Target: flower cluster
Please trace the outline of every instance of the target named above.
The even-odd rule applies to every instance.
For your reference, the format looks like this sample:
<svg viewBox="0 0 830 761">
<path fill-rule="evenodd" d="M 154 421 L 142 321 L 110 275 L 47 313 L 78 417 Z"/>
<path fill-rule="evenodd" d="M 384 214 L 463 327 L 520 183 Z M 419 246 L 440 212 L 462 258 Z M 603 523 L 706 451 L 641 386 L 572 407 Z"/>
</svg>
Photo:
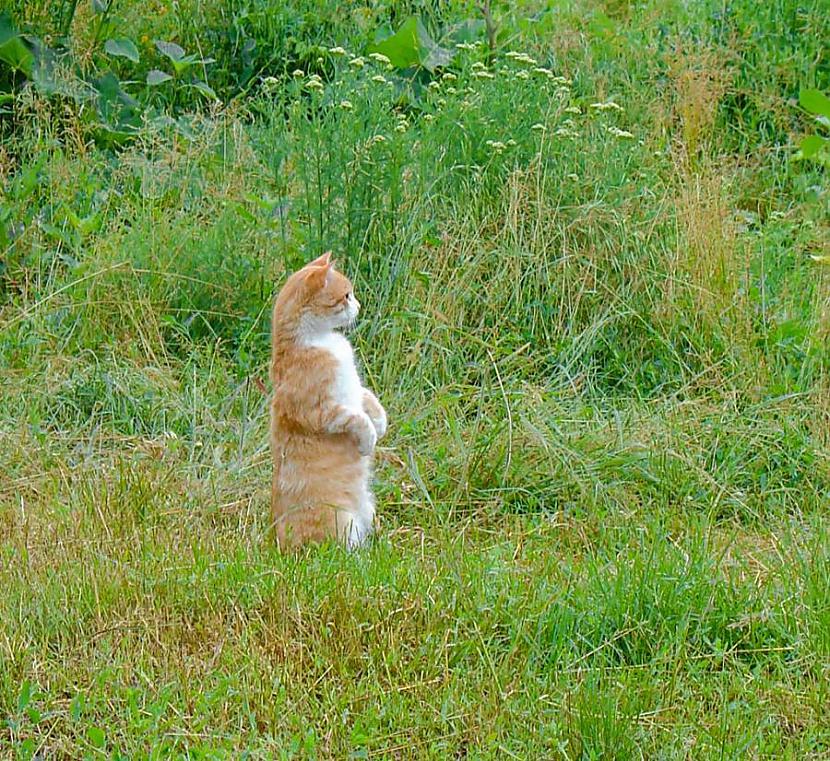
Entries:
<svg viewBox="0 0 830 761">
<path fill-rule="evenodd" d="M 596 111 L 602 112 L 607 111 L 615 111 L 622 112 L 623 108 L 615 102 L 612 101 L 591 103 L 590 108 Z"/>
<path fill-rule="evenodd" d="M 616 137 L 624 139 L 631 139 L 635 136 L 629 131 L 618 128 L 615 126 L 606 126 L 606 131 L 610 134 Z"/>
<path fill-rule="evenodd" d="M 305 84 L 305 87 L 310 90 L 321 92 L 324 88 L 324 84 L 321 78 L 316 74 L 311 74 L 308 78 Z"/>
<path fill-rule="evenodd" d="M 387 66 L 391 68 L 391 60 L 385 55 L 381 53 L 376 52 L 369 54 L 369 57 L 376 62 Z"/>
<path fill-rule="evenodd" d="M 532 66 L 537 64 L 536 60 L 527 54 L 523 52 L 514 51 L 510 51 L 505 54 L 505 57 L 519 63 L 523 63 Z"/>
</svg>

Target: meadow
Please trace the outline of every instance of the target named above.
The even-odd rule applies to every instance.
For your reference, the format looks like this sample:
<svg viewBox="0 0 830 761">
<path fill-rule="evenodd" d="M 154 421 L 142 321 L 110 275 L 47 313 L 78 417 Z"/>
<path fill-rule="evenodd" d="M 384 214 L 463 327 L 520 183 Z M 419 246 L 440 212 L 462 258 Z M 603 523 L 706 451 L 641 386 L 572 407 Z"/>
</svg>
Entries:
<svg viewBox="0 0 830 761">
<path fill-rule="evenodd" d="M 464 0 L 0 0 L 0 759 L 142 758 L 830 759 L 830 109 L 830 9 L 826 1 L 535 0 L 474 3 Z M 390 412 L 390 433 L 376 452 L 380 529 L 370 546 L 353 554 L 331 545 L 282 556 L 269 539 L 268 363 L 271 302 L 286 274 L 330 248 L 364 306 L 352 338 L 366 379 Z"/>
</svg>

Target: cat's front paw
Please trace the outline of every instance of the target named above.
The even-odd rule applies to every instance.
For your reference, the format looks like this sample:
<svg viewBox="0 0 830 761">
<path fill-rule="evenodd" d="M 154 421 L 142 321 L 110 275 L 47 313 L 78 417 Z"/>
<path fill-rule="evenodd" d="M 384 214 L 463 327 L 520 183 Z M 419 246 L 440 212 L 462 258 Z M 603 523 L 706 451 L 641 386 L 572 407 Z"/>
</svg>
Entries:
<svg viewBox="0 0 830 761">
<path fill-rule="evenodd" d="M 367 415 L 363 414 L 361 418 L 359 418 L 360 422 L 356 434 L 359 453 L 363 456 L 368 456 L 373 453 L 378 437 L 373 421 Z"/>
<path fill-rule="evenodd" d="M 363 410 L 369 417 L 376 431 L 378 438 L 382 438 L 387 431 L 388 426 L 387 415 L 383 407 L 375 395 L 367 389 L 364 389 L 363 396 Z"/>
<path fill-rule="evenodd" d="M 378 410 L 375 411 L 369 416 L 375 429 L 378 439 L 382 438 L 386 433 L 388 429 L 388 420 L 386 412 L 384 408 L 378 404 Z"/>
</svg>

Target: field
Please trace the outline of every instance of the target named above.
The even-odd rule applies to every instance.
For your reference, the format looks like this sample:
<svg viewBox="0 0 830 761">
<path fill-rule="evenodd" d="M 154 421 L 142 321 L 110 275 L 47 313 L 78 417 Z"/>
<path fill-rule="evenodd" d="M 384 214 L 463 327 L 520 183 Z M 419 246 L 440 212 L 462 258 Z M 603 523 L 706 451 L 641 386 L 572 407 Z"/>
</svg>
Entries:
<svg viewBox="0 0 830 761">
<path fill-rule="evenodd" d="M 521 2 L 272 0 L 2 0 L 0 12 L 0 759 L 163 758 L 830 759 L 830 142 L 821 92 L 830 94 L 830 11 L 826 2 L 561 0 Z M 352 554 L 330 545 L 281 556 L 269 539 L 268 367 L 270 302 L 286 274 L 330 247 L 364 307 L 352 337 L 367 380 L 389 410 L 391 429 L 377 453 L 378 534 L 369 547 Z"/>
</svg>

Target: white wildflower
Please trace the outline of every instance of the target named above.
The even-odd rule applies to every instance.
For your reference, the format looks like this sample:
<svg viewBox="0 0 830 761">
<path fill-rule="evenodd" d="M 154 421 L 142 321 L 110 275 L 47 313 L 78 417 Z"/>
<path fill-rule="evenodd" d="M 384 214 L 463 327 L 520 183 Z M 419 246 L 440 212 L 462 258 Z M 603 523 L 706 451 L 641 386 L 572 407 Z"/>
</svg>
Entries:
<svg viewBox="0 0 830 761">
<path fill-rule="evenodd" d="M 572 105 L 564 109 L 564 112 L 567 113 L 577 115 L 581 115 L 581 110 L 578 106 Z"/>
<path fill-rule="evenodd" d="M 545 132 L 547 128 L 544 124 L 540 123 L 536 123 L 531 126 L 531 130 L 537 131 L 540 132 Z"/>
<path fill-rule="evenodd" d="M 473 71 L 473 76 L 482 79 L 494 79 L 495 75 L 490 72 L 482 70 Z"/>
<path fill-rule="evenodd" d="M 339 105 L 340 108 L 348 111 L 353 109 L 353 104 L 348 100 L 342 100 Z"/>
<path fill-rule="evenodd" d="M 267 92 L 271 92 L 279 88 L 280 84 L 278 79 L 272 76 L 264 77 L 261 83 L 263 88 Z"/>
<path fill-rule="evenodd" d="M 379 63 L 386 64 L 391 64 L 391 60 L 385 55 L 381 53 L 376 52 L 369 54 L 369 58 L 370 58 Z"/>
<path fill-rule="evenodd" d="M 456 49 L 472 51 L 476 49 L 476 47 L 474 44 L 462 42 L 455 45 Z"/>
<path fill-rule="evenodd" d="M 394 128 L 396 132 L 401 133 L 402 133 L 406 132 L 407 128 L 407 124 L 405 123 L 400 123 L 398 124 L 397 124 L 395 128 Z"/>
<path fill-rule="evenodd" d="M 347 55 L 347 51 L 343 47 L 338 46 L 329 48 L 329 53 L 333 55 L 342 56 Z"/>
<path fill-rule="evenodd" d="M 517 143 L 515 139 L 510 138 L 506 141 L 506 145 L 510 147 L 514 147 L 518 144 Z"/>
<path fill-rule="evenodd" d="M 292 77 L 295 78 L 301 78 L 305 76 L 305 74 L 303 70 L 299 69 L 295 69 L 292 73 Z"/>
<path fill-rule="evenodd" d="M 456 88 L 451 86 L 446 88 L 446 92 L 449 94 L 454 95 L 458 92 Z"/>
<path fill-rule="evenodd" d="M 454 73 L 450 72 L 446 72 L 442 75 L 442 79 L 445 81 L 454 81 L 458 78 L 457 77 Z"/>
<path fill-rule="evenodd" d="M 369 139 L 369 144 L 375 144 L 382 143 L 386 142 L 386 138 L 384 135 L 378 134 Z"/>
<path fill-rule="evenodd" d="M 501 154 L 505 150 L 506 146 L 503 142 L 499 141 L 487 140 L 486 145 L 493 149 L 497 154 Z"/>
<path fill-rule="evenodd" d="M 358 56 L 353 58 L 349 61 L 349 65 L 355 68 L 362 68 L 365 64 L 365 60 L 362 56 Z"/>
<path fill-rule="evenodd" d="M 554 133 L 556 136 L 568 138 L 573 138 L 578 137 L 576 133 L 566 127 L 560 127 Z"/>
<path fill-rule="evenodd" d="M 525 80 L 529 79 L 529 73 L 525 70 L 520 70 L 515 72 L 514 76 L 520 79 Z"/>
<path fill-rule="evenodd" d="M 566 175 L 566 178 L 574 182 L 580 181 L 579 180 L 579 176 L 574 173 L 570 173 Z"/>
<path fill-rule="evenodd" d="M 514 51 L 510 51 L 504 55 L 509 58 L 517 62 L 522 63 L 529 65 L 534 65 L 537 63 L 535 59 L 528 55 L 527 53 Z"/>
<path fill-rule="evenodd" d="M 486 68 L 485 64 L 481 62 L 474 62 L 471 67 L 474 70 L 482 70 Z"/>
<path fill-rule="evenodd" d="M 376 75 L 371 77 L 371 81 L 381 84 L 385 84 L 387 83 L 387 79 L 382 75 Z"/>
<path fill-rule="evenodd" d="M 316 75 L 312 75 L 306 83 L 306 88 L 312 90 L 322 91 L 324 89 L 324 85 L 321 79 Z"/>
<path fill-rule="evenodd" d="M 618 104 L 612 101 L 604 102 L 591 103 L 590 108 L 600 112 L 612 110 L 622 112 L 623 108 Z"/>
<path fill-rule="evenodd" d="M 614 126 L 610 126 L 605 129 L 608 133 L 622 139 L 631 139 L 635 136 L 632 133 L 626 130 L 620 129 Z"/>
<path fill-rule="evenodd" d="M 533 70 L 534 73 L 546 76 L 550 78 L 554 76 L 552 71 L 550 69 L 543 67 L 535 67 Z"/>
<path fill-rule="evenodd" d="M 437 81 L 433 81 L 429 83 L 428 88 L 430 90 L 436 91 L 436 90 L 440 89 L 440 85 Z"/>
<path fill-rule="evenodd" d="M 434 116 L 431 114 L 424 114 L 423 119 L 423 120 L 427 122 L 431 122 L 434 121 Z"/>
</svg>

